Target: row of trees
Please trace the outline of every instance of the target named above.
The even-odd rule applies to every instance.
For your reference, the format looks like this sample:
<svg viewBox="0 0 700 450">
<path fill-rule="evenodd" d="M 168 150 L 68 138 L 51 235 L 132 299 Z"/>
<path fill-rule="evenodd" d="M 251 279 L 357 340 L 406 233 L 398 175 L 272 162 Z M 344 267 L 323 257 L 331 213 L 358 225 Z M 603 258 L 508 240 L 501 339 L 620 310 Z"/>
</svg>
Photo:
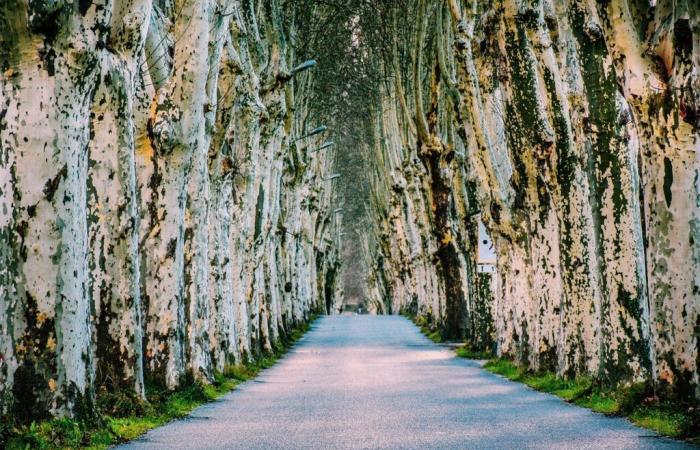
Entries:
<svg viewBox="0 0 700 450">
<path fill-rule="evenodd" d="M 309 107 L 315 86 L 314 62 L 297 58 L 297 28 L 311 2 L 285 2 L 278 0 L 172 0 L 44 1 L 8 0 L 0 4 L 0 23 L 4 31 L 0 43 L 0 409 L 22 421 L 58 415 L 94 415 L 96 391 L 104 389 L 143 397 L 146 380 L 173 389 L 192 378 L 205 382 L 226 365 L 243 362 L 269 350 L 293 326 L 307 320 L 313 312 L 336 312 L 341 298 L 340 221 L 333 189 L 334 152 L 328 147 L 321 151 L 324 133 L 309 133 L 319 125 L 319 115 Z"/>
<path fill-rule="evenodd" d="M 698 181 L 700 141 L 700 12 L 697 2 L 613 0 L 599 3 L 577 0 L 548 1 L 397 0 L 366 6 L 359 19 L 371 73 L 378 73 L 366 138 L 366 159 L 371 167 L 371 231 L 365 242 L 369 299 L 377 312 L 409 311 L 425 318 L 448 339 L 466 339 L 474 348 L 492 348 L 530 368 L 555 370 L 562 375 L 587 374 L 607 383 L 654 380 L 684 398 L 700 397 L 700 228 L 700 185 Z M 483 222 L 494 242 L 497 258 L 493 274 L 478 259 L 479 223 Z"/>
</svg>

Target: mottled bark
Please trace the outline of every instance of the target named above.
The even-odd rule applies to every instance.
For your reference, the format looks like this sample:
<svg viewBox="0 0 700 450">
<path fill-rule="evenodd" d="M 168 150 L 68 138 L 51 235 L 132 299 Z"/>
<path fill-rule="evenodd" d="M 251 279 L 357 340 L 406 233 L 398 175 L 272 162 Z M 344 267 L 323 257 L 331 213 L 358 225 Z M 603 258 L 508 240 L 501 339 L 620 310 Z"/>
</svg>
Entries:
<svg viewBox="0 0 700 450">
<path fill-rule="evenodd" d="M 338 301 L 337 257 L 338 227 L 323 232 L 324 249 L 308 246 L 323 217 L 302 217 L 307 199 L 282 191 L 323 193 L 322 209 L 331 209 L 330 185 L 320 184 L 321 170 L 329 171 L 330 154 L 319 154 L 310 175 L 283 184 L 293 123 L 308 114 L 307 106 L 290 104 L 295 81 L 287 67 L 295 63 L 288 37 L 293 33 L 292 6 L 275 2 L 249 2 L 117 0 L 99 4 L 88 2 L 26 2 L 18 0 L 0 6 L 0 22 L 8 30 L 0 42 L 0 321 L 0 412 L 23 422 L 54 416 L 94 417 L 96 393 L 144 397 L 145 378 L 172 389 L 193 378 L 207 383 L 215 372 L 272 348 L 285 330 L 308 319 L 317 305 Z M 284 206 L 300 211 L 289 226 L 309 229 L 312 236 L 283 239 L 275 233 Z M 310 285 L 325 279 L 322 291 L 299 285 L 294 293 L 287 289 L 288 274 L 300 266 L 319 270 L 303 279 Z"/>
<path fill-rule="evenodd" d="M 371 216 L 375 224 L 376 248 L 366 252 L 372 303 L 417 313 L 435 326 L 466 320 L 465 335 L 473 346 L 481 348 L 494 336 L 498 352 L 534 370 L 551 369 L 562 375 L 588 374 L 608 383 L 660 380 L 681 397 L 698 396 L 696 255 L 698 118 L 697 114 L 698 64 L 697 8 L 693 2 L 658 2 L 650 7 L 622 0 L 602 3 L 504 0 L 491 3 L 453 0 L 445 3 L 415 0 L 416 17 L 394 20 L 390 32 L 396 35 L 376 46 L 397 55 L 397 49 L 410 48 L 411 70 L 397 56 L 380 70 L 399 81 L 387 88 L 410 122 L 404 127 L 379 126 L 376 142 L 390 142 L 398 136 L 405 149 L 418 142 L 420 162 L 409 156 L 397 166 L 392 146 L 377 144 Z M 483 220 L 494 240 L 497 261 L 494 273 L 475 271 L 473 217 Z M 420 247 L 419 254 L 427 255 L 432 233 L 439 248 L 426 273 L 414 259 L 407 271 L 404 248 Z M 453 293 L 439 289 L 440 284 L 454 289 L 461 279 L 465 309 L 451 308 Z M 409 207 L 410 201 L 429 198 L 429 211 Z M 427 286 L 407 297 L 405 286 Z M 401 185 L 411 186 L 416 174 L 418 195 Z M 455 251 L 443 244 L 449 232 Z M 407 232 L 412 223 L 418 224 L 418 234 Z M 396 14 L 396 6 L 386 6 L 386 14 Z M 404 93 L 403 83 L 410 85 L 411 95 Z M 387 122 L 380 113 L 374 122 Z"/>
</svg>

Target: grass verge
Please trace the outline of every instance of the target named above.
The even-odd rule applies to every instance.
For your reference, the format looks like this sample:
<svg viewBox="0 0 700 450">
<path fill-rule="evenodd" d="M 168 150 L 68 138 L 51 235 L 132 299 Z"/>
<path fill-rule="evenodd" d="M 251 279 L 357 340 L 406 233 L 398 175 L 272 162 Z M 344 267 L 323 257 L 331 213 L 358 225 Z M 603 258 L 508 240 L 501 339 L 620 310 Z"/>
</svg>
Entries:
<svg viewBox="0 0 700 450">
<path fill-rule="evenodd" d="M 627 417 L 633 423 L 641 427 L 653 430 L 662 435 L 677 439 L 683 439 L 700 447 L 700 405 L 658 397 L 649 383 L 634 384 L 630 386 L 613 388 L 604 386 L 590 378 L 582 377 L 574 379 L 564 379 L 551 372 L 541 372 L 535 373 L 521 368 L 509 360 L 495 357 L 492 352 L 475 350 L 466 343 L 455 349 L 457 356 L 467 359 L 487 360 L 484 369 L 513 381 L 521 382 L 536 390 L 556 395 L 566 401 L 607 415 Z M 439 343 L 443 342 L 440 331 L 429 327 L 429 320 L 423 317 L 416 317 L 409 313 L 403 314 L 421 329 L 421 332 L 434 342 Z"/>
<path fill-rule="evenodd" d="M 241 365 L 227 366 L 223 372 L 215 374 L 211 383 L 191 382 L 175 391 L 171 391 L 153 386 L 147 386 L 147 402 L 120 393 L 112 394 L 105 391 L 98 393 L 97 400 L 100 417 L 94 424 L 65 418 L 33 423 L 27 426 L 18 426 L 6 420 L 0 422 L 0 448 L 11 450 L 27 450 L 82 449 L 99 450 L 137 438 L 149 430 L 186 416 L 202 404 L 213 401 L 232 390 L 239 384 L 255 377 L 263 370 L 273 366 L 282 355 L 309 330 L 312 319 L 308 324 L 293 330 L 285 340 L 277 342 L 270 353 L 264 355 L 253 362 Z"/>
<path fill-rule="evenodd" d="M 479 350 L 472 349 L 469 345 L 465 344 L 460 346 L 455 349 L 457 356 L 467 359 L 484 360 L 489 360 L 493 358 L 493 353 L 489 351 Z"/>
<path fill-rule="evenodd" d="M 413 322 L 417 326 L 418 326 L 423 334 L 435 343 L 440 343 L 444 342 L 443 336 L 438 328 L 431 327 L 429 319 L 425 317 L 421 316 L 415 316 L 409 313 L 403 313 L 402 315 Z"/>
<path fill-rule="evenodd" d="M 700 446 L 700 411 L 697 406 L 667 399 L 661 399 L 654 394 L 653 387 L 647 383 L 635 384 L 630 386 L 613 388 L 601 386 L 592 379 L 584 377 L 573 379 L 564 379 L 551 372 L 543 372 L 535 373 L 522 369 L 509 360 L 496 358 L 485 363 L 484 369 L 513 381 L 521 382 L 539 391 L 550 393 L 558 396 L 566 401 L 607 415 L 627 417 L 630 421 L 639 426 L 653 430 L 662 435 L 677 439 L 682 439 Z"/>
</svg>

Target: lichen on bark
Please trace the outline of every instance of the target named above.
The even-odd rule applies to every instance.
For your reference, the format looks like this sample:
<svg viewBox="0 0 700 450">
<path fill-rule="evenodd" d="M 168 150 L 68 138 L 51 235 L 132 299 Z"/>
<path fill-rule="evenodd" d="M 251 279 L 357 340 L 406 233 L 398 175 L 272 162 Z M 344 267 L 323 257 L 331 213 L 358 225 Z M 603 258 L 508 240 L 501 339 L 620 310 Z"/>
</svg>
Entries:
<svg viewBox="0 0 700 450">
<path fill-rule="evenodd" d="M 282 185 L 293 134 L 303 135 L 308 106 L 288 96 L 298 82 L 288 71 L 297 64 L 290 40 L 296 25 L 290 18 L 296 6 L 276 1 L 112 0 L 105 2 L 10 2 L 0 7 L 0 21 L 7 31 L 0 42 L 0 261 L 0 411 L 24 422 L 55 416 L 94 418 L 96 395 L 121 393 L 143 399 L 146 381 L 174 389 L 188 380 L 212 381 L 213 373 L 271 350 L 287 331 L 307 320 L 329 300 L 338 303 L 342 288 L 334 275 L 338 270 L 339 222 L 324 227 L 333 197 L 328 194 L 332 186 L 319 181 L 331 166 L 330 153 L 316 155 L 303 176 Z M 248 211 L 256 207 L 257 200 L 245 192 L 264 192 L 260 232 L 253 243 Z M 283 209 L 298 210 L 288 227 L 308 230 L 282 239 L 274 233 Z M 282 196 L 282 188 L 295 192 L 315 190 L 320 196 L 313 208 L 324 212 L 315 216 L 303 196 Z M 301 282 L 287 290 L 288 275 L 295 270 L 304 283 L 322 286 L 311 290 Z"/>
</svg>

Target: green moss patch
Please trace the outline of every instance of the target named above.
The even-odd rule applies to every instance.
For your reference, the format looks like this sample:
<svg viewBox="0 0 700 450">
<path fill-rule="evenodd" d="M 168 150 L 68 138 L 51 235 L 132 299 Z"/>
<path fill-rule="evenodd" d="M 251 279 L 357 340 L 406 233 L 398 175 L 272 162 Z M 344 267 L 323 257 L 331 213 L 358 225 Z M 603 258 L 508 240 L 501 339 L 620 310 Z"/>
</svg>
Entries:
<svg viewBox="0 0 700 450">
<path fill-rule="evenodd" d="M 169 391 L 163 387 L 147 386 L 147 402 L 122 393 L 99 392 L 97 402 L 100 414 L 99 424 L 92 424 L 70 419 L 56 419 L 33 423 L 28 426 L 13 425 L 8 418 L 0 418 L 0 448 L 11 450 L 44 450 L 84 448 L 94 450 L 99 450 L 137 438 L 149 430 L 186 416 L 202 404 L 213 401 L 234 389 L 238 384 L 256 377 L 263 370 L 273 366 L 282 355 L 311 328 L 308 323 L 288 333 L 286 340 L 275 343 L 272 351 L 251 362 L 239 365 L 227 366 L 222 373 L 215 374 L 211 383 L 204 383 L 192 381 L 175 391 Z"/>
</svg>

